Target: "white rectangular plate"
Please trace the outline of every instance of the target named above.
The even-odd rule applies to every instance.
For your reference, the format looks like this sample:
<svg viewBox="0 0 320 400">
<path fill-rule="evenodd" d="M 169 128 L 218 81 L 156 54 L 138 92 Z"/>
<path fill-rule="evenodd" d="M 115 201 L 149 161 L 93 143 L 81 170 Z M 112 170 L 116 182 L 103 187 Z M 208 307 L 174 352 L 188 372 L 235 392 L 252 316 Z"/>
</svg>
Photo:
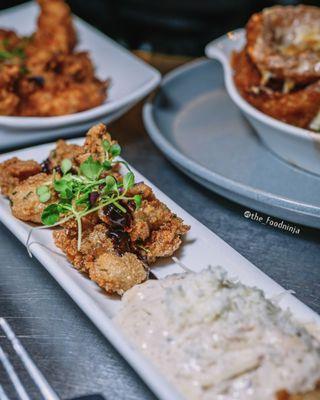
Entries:
<svg viewBox="0 0 320 400">
<path fill-rule="evenodd" d="M 105 336 L 140 375 L 160 399 L 180 399 L 179 395 L 175 391 L 165 380 L 122 336 L 112 321 L 112 317 L 116 314 L 119 308 L 120 301 L 107 296 L 98 286 L 73 268 L 63 255 L 54 252 L 55 248 L 50 229 L 35 232 L 33 236 L 33 244 L 31 248 L 33 254 L 95 324 Z M 170 209 L 184 219 L 185 223 L 190 225 L 191 229 L 179 254 L 179 259 L 192 270 L 198 271 L 210 265 L 214 266 L 221 265 L 228 271 L 231 277 L 237 277 L 245 284 L 261 288 L 269 298 L 284 293 L 284 289 L 258 269 L 221 239 L 185 211 L 136 171 L 132 168 L 136 176 L 137 181 L 143 181 L 152 187 L 156 196 L 162 201 L 167 204 Z M 22 243 L 26 242 L 30 226 L 14 218 L 11 213 L 8 200 L 0 195 L 0 219 L 8 228 Z M 283 296 L 280 302 L 281 308 L 289 308 L 295 317 L 304 322 L 316 323 L 320 328 L 320 317 L 308 307 L 289 293 Z M 24 159 L 34 159 L 41 162 L 55 145 L 47 144 L 5 154 L 0 157 L 0 162 L 14 156 Z M 166 259 L 152 269 L 159 278 L 174 272 L 182 272 L 170 259 Z M 81 144 L 83 142 L 79 139 L 73 142 Z"/>
<path fill-rule="evenodd" d="M 128 105 L 132 105 L 152 91 L 160 83 L 161 76 L 158 71 L 141 60 L 111 39 L 78 17 L 73 17 L 78 37 L 78 44 L 75 50 L 88 51 L 96 69 L 97 76 L 101 79 L 111 78 L 112 83 L 108 91 L 108 96 L 104 104 L 89 110 L 70 115 L 51 117 L 22 117 L 0 116 L 0 126 L 16 130 L 26 130 L 47 128 L 51 129 L 72 124 L 76 124 L 101 117 L 118 110 Z M 21 35 L 29 35 L 35 30 L 37 17 L 39 9 L 35 2 L 31 2 L 0 12 L 0 28 L 16 30 Z"/>
</svg>

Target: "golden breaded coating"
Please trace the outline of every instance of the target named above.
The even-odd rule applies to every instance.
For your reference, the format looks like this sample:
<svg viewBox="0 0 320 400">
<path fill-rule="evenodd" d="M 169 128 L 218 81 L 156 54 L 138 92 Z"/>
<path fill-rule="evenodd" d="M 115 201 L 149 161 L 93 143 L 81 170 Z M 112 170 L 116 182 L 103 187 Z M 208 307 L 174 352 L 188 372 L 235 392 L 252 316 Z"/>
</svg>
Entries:
<svg viewBox="0 0 320 400">
<path fill-rule="evenodd" d="M 44 49 L 53 53 L 70 53 L 74 48 L 76 44 L 76 34 L 73 25 L 71 13 L 69 6 L 62 0 L 37 0 L 41 11 L 38 20 L 38 26 L 32 41 L 32 45 L 34 48 L 34 52 L 38 48 Z"/>
<path fill-rule="evenodd" d="M 41 223 L 41 216 L 44 209 L 46 207 L 57 200 L 56 196 L 53 190 L 51 190 L 51 199 L 45 203 L 41 203 L 37 194 L 36 191 L 39 186 L 46 185 L 52 182 L 53 176 L 48 175 L 44 173 L 40 173 L 30 177 L 25 180 L 21 183 L 17 185 L 11 193 L 9 193 L 9 198 L 11 202 L 11 209 L 14 216 L 19 219 L 23 221 L 37 223 Z"/>
<path fill-rule="evenodd" d="M 53 236 L 56 244 L 65 254 L 74 267 L 81 271 L 89 274 L 90 278 L 97 283 L 109 293 L 114 293 L 121 294 L 132 286 L 145 280 L 147 275 L 144 265 L 135 254 L 127 253 L 123 255 L 119 255 L 115 249 L 112 241 L 108 236 L 108 227 L 102 223 L 97 224 L 96 215 L 92 215 L 86 222 L 83 218 L 82 224 L 83 226 L 83 233 L 80 251 L 77 248 L 77 230 L 74 222 L 67 223 L 65 228 L 54 232 Z"/>
<path fill-rule="evenodd" d="M 138 194 L 142 195 L 143 200 L 140 208 L 133 212 L 133 221 L 131 230 L 129 232 L 131 240 L 141 244 L 141 252 L 148 263 L 153 263 L 158 258 L 171 256 L 178 248 L 182 242 L 181 238 L 189 230 L 188 226 L 184 225 L 182 220 L 170 211 L 168 207 L 157 199 L 154 195 L 151 188 L 141 183 L 136 185 L 130 190 L 129 195 L 134 195 Z"/>
<path fill-rule="evenodd" d="M 70 144 L 65 141 L 66 140 L 61 139 L 56 142 L 56 146 L 54 150 L 51 151 L 48 160 L 49 165 L 48 166 L 51 170 L 55 167 L 60 166 L 62 161 L 65 159 L 69 159 L 72 161 L 80 154 L 81 154 L 83 150 L 81 146 L 74 144 Z"/>
<path fill-rule="evenodd" d="M 141 283 L 147 279 L 148 274 L 143 264 L 134 253 L 126 253 L 121 256 L 111 253 L 104 253 L 99 255 L 93 264 L 89 271 L 89 277 L 108 293 L 116 293 L 120 295 L 135 285 Z"/>
<path fill-rule="evenodd" d="M 41 166 L 36 161 L 32 160 L 21 160 L 16 157 L 13 157 L 0 164 L 0 187 L 2 195 L 8 196 L 11 191 L 20 183 L 29 177 L 37 174 L 41 172 Z"/>
<path fill-rule="evenodd" d="M 36 116 L 45 117 L 72 114 L 90 109 L 98 106 L 104 101 L 106 86 L 98 80 L 94 80 L 87 82 L 64 82 L 63 79 L 56 76 L 56 81 L 54 87 L 44 87 L 33 92 L 26 98 L 22 98 L 19 107 L 19 115 L 29 117 Z"/>
<path fill-rule="evenodd" d="M 13 115 L 18 112 L 18 106 L 20 102 L 20 99 L 18 95 L 14 90 L 14 86 L 16 81 L 20 75 L 20 69 L 18 65 L 3 65 L 2 66 L 0 62 L 0 115 Z"/>
<path fill-rule="evenodd" d="M 35 116 L 56 116 L 77 113 L 100 105 L 105 101 L 108 81 L 102 81 L 95 77 L 95 70 L 87 52 L 75 52 L 76 36 L 69 7 L 64 0 L 38 0 L 41 10 L 38 21 L 38 27 L 34 35 L 28 38 L 21 38 L 11 31 L 0 30 L 0 49 L 7 55 L 4 60 L 0 60 L 0 115 Z"/>
<path fill-rule="evenodd" d="M 190 228 L 182 224 L 182 220 L 177 217 L 173 217 L 172 220 L 163 224 L 157 229 L 152 231 L 150 236 L 147 241 L 148 242 L 143 243 L 143 248 L 146 250 L 145 255 L 146 261 L 149 263 L 154 263 L 158 258 L 163 257 L 168 257 L 172 256 L 182 243 L 182 236 L 187 233 Z"/>
<path fill-rule="evenodd" d="M 66 255 L 68 259 L 73 265 L 77 269 L 83 272 L 88 272 L 97 256 L 104 252 L 114 252 L 112 241 L 108 238 L 107 233 L 108 232 L 107 227 L 103 224 L 99 223 L 95 213 L 85 220 L 83 217 L 82 221 L 82 225 L 83 232 L 80 251 L 77 248 L 77 231 L 75 221 L 70 221 L 64 229 L 58 230 L 53 233 L 55 243 Z"/>
<path fill-rule="evenodd" d="M 234 77 L 235 83 L 242 96 L 255 107 L 274 118 L 278 119 L 289 124 L 308 129 L 311 122 L 315 117 L 319 111 L 320 105 L 320 80 L 314 83 L 291 92 L 287 93 L 261 85 L 261 75 L 255 66 L 252 62 L 244 49 L 239 53 L 233 55 L 233 66 L 235 73 Z"/>
<path fill-rule="evenodd" d="M 102 162 L 105 156 L 105 151 L 102 145 L 103 141 L 106 140 L 113 144 L 118 142 L 112 140 L 110 135 L 107 131 L 107 127 L 101 123 L 93 126 L 87 133 L 85 141 L 83 147 L 83 153 L 77 159 L 79 164 L 90 156 Z"/>
<path fill-rule="evenodd" d="M 77 225 L 74 220 L 67 222 L 62 230 L 55 231 L 53 235 L 56 244 L 66 255 L 68 259 L 78 270 L 88 273 L 91 279 L 95 281 L 109 293 L 121 294 L 135 284 L 140 283 L 148 277 L 144 262 L 153 263 L 159 258 L 171 256 L 181 244 L 183 235 L 188 231 L 189 227 L 183 224 L 182 220 L 175 215 L 162 203 L 156 199 L 150 187 L 141 183 L 136 185 L 128 193 L 129 197 L 140 193 L 144 199 L 140 208 L 136 212 L 127 207 L 127 213 L 132 214 L 125 219 L 130 225 L 114 226 L 114 218 L 121 218 L 121 211 L 111 207 L 106 214 L 100 209 L 98 213 L 90 214 L 82 222 L 82 237 L 80 251 L 77 247 L 78 243 Z M 98 152 L 99 148 L 93 146 L 94 150 Z"/>
</svg>

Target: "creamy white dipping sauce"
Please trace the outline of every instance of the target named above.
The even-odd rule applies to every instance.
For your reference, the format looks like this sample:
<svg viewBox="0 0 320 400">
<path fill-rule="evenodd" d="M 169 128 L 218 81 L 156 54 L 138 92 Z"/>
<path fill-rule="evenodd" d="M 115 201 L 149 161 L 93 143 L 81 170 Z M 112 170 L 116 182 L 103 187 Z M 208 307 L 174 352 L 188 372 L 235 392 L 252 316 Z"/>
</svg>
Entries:
<svg viewBox="0 0 320 400">
<path fill-rule="evenodd" d="M 207 400 L 266 400 L 275 399 L 275 394 L 278 390 L 285 389 L 291 393 L 303 393 L 314 389 L 317 382 L 320 378 L 320 345 L 305 329 L 294 322 L 290 315 L 268 300 L 260 290 L 227 280 L 225 272 L 220 268 L 209 269 L 199 273 L 188 273 L 170 276 L 162 280 L 150 280 L 129 290 L 123 297 L 123 305 L 115 320 L 129 340 L 151 360 L 154 364 L 184 395 L 188 399 Z"/>
</svg>

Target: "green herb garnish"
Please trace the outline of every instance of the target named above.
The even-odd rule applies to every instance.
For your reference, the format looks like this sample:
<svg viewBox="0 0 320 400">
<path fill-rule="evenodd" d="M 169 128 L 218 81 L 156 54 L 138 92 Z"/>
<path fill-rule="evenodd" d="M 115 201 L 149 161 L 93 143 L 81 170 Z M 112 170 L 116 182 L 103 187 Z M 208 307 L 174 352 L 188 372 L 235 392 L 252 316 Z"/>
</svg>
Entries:
<svg viewBox="0 0 320 400">
<path fill-rule="evenodd" d="M 64 159 L 61 164 L 61 168 L 62 172 L 64 175 L 71 170 L 72 166 L 72 163 L 70 159 Z"/>
<path fill-rule="evenodd" d="M 22 60 L 26 58 L 26 56 L 24 48 L 27 42 L 25 40 L 18 44 L 18 46 L 14 47 L 10 46 L 10 41 L 7 37 L 1 41 L 0 42 L 0 61 L 6 61 L 11 60 L 17 58 Z"/>
<path fill-rule="evenodd" d="M 50 189 L 48 186 L 44 185 L 39 187 L 36 190 L 36 192 L 38 196 L 41 203 L 46 203 L 51 197 Z"/>
<path fill-rule="evenodd" d="M 126 194 L 135 184 L 135 176 L 124 161 L 123 163 L 129 170 L 123 177 L 122 181 L 118 181 L 110 172 L 113 165 L 120 161 L 114 159 L 120 154 L 121 150 L 120 146 L 116 144 L 112 144 L 105 140 L 102 144 L 105 154 L 105 158 L 103 161 L 95 160 L 91 155 L 81 164 L 76 173 L 73 173 L 72 162 L 68 159 L 64 159 L 61 164 L 62 176 L 56 176 L 51 185 L 58 198 L 57 202 L 49 205 L 44 210 L 41 217 L 42 223 L 47 226 L 55 226 L 60 225 L 71 219 L 76 219 L 78 228 L 78 250 L 81 246 L 82 226 L 81 219 L 85 216 L 111 204 L 120 209 L 123 213 L 127 212 L 126 208 L 122 205 L 122 201 L 133 201 L 138 209 L 141 205 L 142 199 L 140 195 L 136 195 L 131 197 Z M 41 186 L 37 188 L 37 193 L 41 202 L 48 201 L 51 197 L 50 186 Z"/>
<path fill-rule="evenodd" d="M 91 155 L 89 158 L 80 165 L 80 170 L 83 175 L 87 178 L 91 180 L 97 180 L 100 175 L 103 169 L 103 165 L 97 160 L 94 160 Z"/>
</svg>

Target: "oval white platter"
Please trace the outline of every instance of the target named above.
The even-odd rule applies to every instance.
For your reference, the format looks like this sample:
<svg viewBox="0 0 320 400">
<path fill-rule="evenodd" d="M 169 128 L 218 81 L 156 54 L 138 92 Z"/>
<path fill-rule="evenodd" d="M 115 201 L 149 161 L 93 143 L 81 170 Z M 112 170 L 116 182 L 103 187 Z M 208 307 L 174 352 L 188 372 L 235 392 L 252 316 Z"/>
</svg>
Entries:
<svg viewBox="0 0 320 400">
<path fill-rule="evenodd" d="M 32 253 L 93 322 L 104 335 L 140 375 L 160 399 L 182 399 L 176 391 L 139 352 L 132 348 L 119 331 L 111 319 L 119 311 L 120 301 L 112 297 L 107 296 L 98 286 L 83 275 L 76 271 L 54 245 L 50 229 L 38 231 L 34 233 L 31 249 Z M 193 270 L 198 271 L 210 265 L 215 266 L 220 265 L 224 267 L 232 277 L 238 277 L 240 281 L 248 285 L 261 288 L 269 298 L 283 294 L 285 289 L 271 279 L 247 260 L 216 235 L 180 207 L 134 169 L 132 169 L 136 176 L 137 181 L 144 181 L 152 187 L 157 197 L 192 227 L 182 248 L 176 256 L 186 265 Z M 31 226 L 14 218 L 11 213 L 8 200 L 0 195 L 0 219 L 15 236 L 24 244 Z M 320 317 L 313 311 L 292 295 L 288 293 L 281 297 L 280 306 L 285 309 L 289 308 L 296 318 L 304 322 L 315 322 L 320 328 Z M 0 162 L 14 156 L 24 159 L 34 159 L 41 162 L 55 145 L 53 144 L 46 144 L 5 154 L 0 156 Z M 160 278 L 172 273 L 182 272 L 180 268 L 169 259 L 164 259 L 152 269 L 155 275 Z M 81 144 L 81 139 L 75 142 Z"/>
</svg>

